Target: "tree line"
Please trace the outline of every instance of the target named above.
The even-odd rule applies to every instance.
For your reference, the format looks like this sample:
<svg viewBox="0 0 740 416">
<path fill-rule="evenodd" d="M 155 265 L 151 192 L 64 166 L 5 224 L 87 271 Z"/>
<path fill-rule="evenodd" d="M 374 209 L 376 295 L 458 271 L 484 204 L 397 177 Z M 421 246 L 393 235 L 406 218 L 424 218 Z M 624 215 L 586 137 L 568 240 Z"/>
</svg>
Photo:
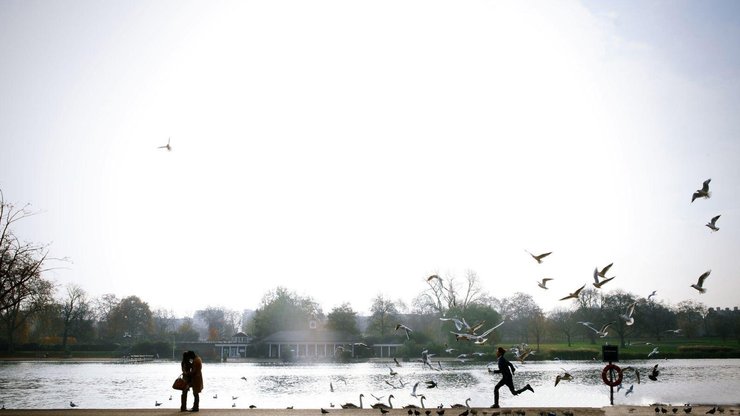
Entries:
<svg viewBox="0 0 740 416">
<path fill-rule="evenodd" d="M 587 288 L 566 306 L 545 312 L 528 293 L 516 293 L 510 297 L 494 298 L 484 291 L 476 274 L 470 271 L 464 278 L 430 276 L 410 305 L 379 293 L 373 299 L 369 316 L 359 316 L 347 302 L 325 313 L 320 305 L 310 297 L 300 296 L 285 287 L 278 287 L 265 294 L 256 308 L 239 311 L 210 306 L 197 311 L 190 317 L 176 317 L 172 311 L 151 308 L 147 302 L 136 296 L 120 298 L 111 293 L 93 299 L 79 286 L 72 284 L 59 288 L 44 276 L 59 259 L 50 259 L 47 246 L 23 241 L 14 234 L 13 225 L 32 215 L 27 206 L 19 207 L 6 203 L 0 190 L 0 346 L 10 352 L 22 345 L 55 345 L 65 352 L 72 345 L 98 344 L 129 345 L 145 342 L 166 343 L 227 340 L 237 332 L 244 332 L 257 341 L 277 331 L 307 329 L 310 321 L 319 322 L 319 328 L 344 332 L 367 343 L 388 342 L 422 345 L 460 345 L 452 332 L 457 330 L 450 321 L 442 321 L 441 317 L 464 318 L 469 324 L 482 323 L 481 331 L 505 321 L 504 325 L 493 333 L 489 343 L 526 343 L 538 348 L 540 343 L 602 342 L 598 333 L 584 324 L 595 328 L 610 323 L 606 341 L 627 347 L 633 340 L 648 339 L 659 341 L 672 337 L 682 337 L 689 340 L 704 337 L 740 340 L 740 315 L 737 311 L 713 310 L 699 302 L 688 300 L 672 305 L 650 297 L 646 298 L 621 290 L 605 291 Z M 399 322 L 413 329 L 413 338 L 394 329 Z M 632 325 L 623 317 L 630 308 L 634 308 Z M 462 344 L 462 350 L 473 348 Z"/>
</svg>

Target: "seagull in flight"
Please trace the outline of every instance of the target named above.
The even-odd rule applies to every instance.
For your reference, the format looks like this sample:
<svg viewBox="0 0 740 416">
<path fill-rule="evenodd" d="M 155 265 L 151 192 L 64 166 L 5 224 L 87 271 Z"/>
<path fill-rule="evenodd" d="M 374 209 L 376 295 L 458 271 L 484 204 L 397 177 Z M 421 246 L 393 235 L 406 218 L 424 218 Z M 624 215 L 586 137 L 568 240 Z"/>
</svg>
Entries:
<svg viewBox="0 0 740 416">
<path fill-rule="evenodd" d="M 718 226 L 717 228 L 716 226 L 716 222 L 720 217 L 722 215 L 717 215 L 712 218 L 708 224 L 707 222 L 706 226 L 712 230 L 712 232 L 715 232 L 719 230 Z"/>
<path fill-rule="evenodd" d="M 571 381 L 573 378 L 571 374 L 566 370 L 561 368 L 563 371 L 563 373 L 556 376 L 555 382 L 555 386 L 557 386 L 558 385 L 560 381 Z"/>
<path fill-rule="evenodd" d="M 711 197 L 711 193 L 709 190 L 709 184 L 711 180 L 712 179 L 708 179 L 704 181 L 701 189 L 697 190 L 693 193 L 691 202 L 693 203 L 697 198 L 702 198 L 707 199 Z"/>
<path fill-rule="evenodd" d="M 703 284 L 705 280 L 709 275 L 711 273 L 711 269 L 699 276 L 697 283 L 690 286 L 697 290 L 702 294 L 706 292 L 706 288 L 703 288 Z"/>
<path fill-rule="evenodd" d="M 567 296 L 560 299 L 562 302 L 562 300 L 573 299 L 577 299 L 579 296 L 580 292 L 584 289 L 586 285 L 584 283 L 584 285 L 572 293 L 571 293 Z"/>
<path fill-rule="evenodd" d="M 547 252 L 542 254 L 536 255 L 526 250 L 525 250 L 530 256 L 536 260 L 538 264 L 541 264 L 542 263 L 542 259 L 553 253 L 551 252 Z"/>
<path fill-rule="evenodd" d="M 160 146 L 157 148 L 162 149 L 166 149 L 167 151 L 171 151 L 172 149 L 170 143 L 170 139 L 172 138 L 168 138 L 168 141 L 166 145 Z"/>
<path fill-rule="evenodd" d="M 656 296 L 657 295 L 657 291 L 653 290 L 651 294 L 647 296 L 647 301 L 650 301 L 652 297 Z"/>
<path fill-rule="evenodd" d="M 610 325 L 614 324 L 614 322 L 610 322 L 606 324 L 605 324 L 598 330 L 590 325 L 589 324 L 588 322 L 582 322 L 580 323 L 592 330 L 598 335 L 602 338 L 606 337 L 608 334 L 607 330 Z"/>
<path fill-rule="evenodd" d="M 658 369 L 658 363 L 657 365 L 656 363 L 651 372 L 648 376 L 649 379 L 653 381 L 657 381 L 657 378 L 660 372 Z"/>
<path fill-rule="evenodd" d="M 605 284 L 614 279 L 617 276 L 612 276 L 612 277 L 593 283 L 593 286 L 599 289 Z"/>
<path fill-rule="evenodd" d="M 620 317 L 624 319 L 626 324 L 626 325 L 630 326 L 634 324 L 634 319 L 632 316 L 634 312 L 634 309 L 636 305 L 636 302 L 634 302 L 627 306 L 627 309 L 624 314 L 620 315 Z"/>
<path fill-rule="evenodd" d="M 400 323 L 396 325 L 395 330 L 396 331 L 400 330 L 398 329 L 403 329 L 405 332 L 408 340 L 409 338 L 410 340 L 410 333 L 414 331 L 413 330 L 406 326 Z"/>
<path fill-rule="evenodd" d="M 545 286 L 548 281 L 555 280 L 551 278 L 544 278 L 539 282 L 537 283 L 540 288 L 545 289 L 549 289 Z"/>
<path fill-rule="evenodd" d="M 625 395 L 626 396 L 627 396 L 632 393 L 633 393 L 634 385 L 630 385 L 629 389 L 626 390 Z"/>
<path fill-rule="evenodd" d="M 597 269 L 596 273 L 597 275 L 603 278 L 606 278 L 606 274 L 608 271 L 613 265 L 613 263 L 608 264 L 610 265 L 605 266 L 602 270 L 598 271 Z"/>
<path fill-rule="evenodd" d="M 656 347 L 648 354 L 648 358 L 652 357 L 651 356 L 659 354 L 661 352 L 658 349 L 658 347 Z M 657 368 L 657 365 L 656 366 Z"/>
</svg>

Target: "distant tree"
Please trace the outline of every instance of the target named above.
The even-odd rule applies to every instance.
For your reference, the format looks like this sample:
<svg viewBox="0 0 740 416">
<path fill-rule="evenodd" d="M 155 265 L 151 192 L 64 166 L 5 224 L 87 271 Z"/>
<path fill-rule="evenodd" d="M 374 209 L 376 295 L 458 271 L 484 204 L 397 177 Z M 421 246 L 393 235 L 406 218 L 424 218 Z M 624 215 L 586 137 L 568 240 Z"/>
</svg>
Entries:
<svg viewBox="0 0 740 416">
<path fill-rule="evenodd" d="M 152 312 L 154 330 L 153 335 L 154 339 L 160 341 L 170 341 L 172 335 L 175 331 L 175 327 L 174 327 L 176 319 L 173 311 L 161 308 L 157 308 Z"/>
<path fill-rule="evenodd" d="M 115 339 L 115 335 L 110 325 L 111 317 L 113 313 L 120 303 L 122 301 L 113 294 L 105 294 L 91 301 L 93 315 L 97 322 L 98 336 L 102 339 L 111 340 Z"/>
<path fill-rule="evenodd" d="M 427 313 L 434 312 L 441 316 L 445 315 L 449 309 L 455 309 L 464 312 L 470 304 L 485 303 L 489 302 L 489 297 L 483 289 L 479 278 L 476 273 L 472 271 L 468 271 L 466 275 L 465 281 L 459 285 L 455 277 L 443 277 L 436 275 L 428 277 L 425 281 L 427 288 L 413 300 L 413 305 L 415 310 Z"/>
<path fill-rule="evenodd" d="M 9 348 L 12 352 L 13 346 L 13 337 L 15 332 L 29 323 L 29 318 L 44 309 L 52 302 L 53 284 L 43 279 L 42 274 L 48 270 L 46 264 L 49 260 L 47 246 L 24 242 L 14 234 L 13 226 L 20 221 L 34 214 L 28 210 L 28 205 L 18 208 L 14 205 L 5 201 L 2 191 L 0 189 L 0 320 L 4 324 Z"/>
<path fill-rule="evenodd" d="M 604 323 L 611 322 L 608 332 L 613 332 L 617 334 L 619 338 L 621 347 L 626 347 L 626 337 L 630 335 L 634 332 L 634 325 L 627 325 L 627 321 L 621 316 L 627 313 L 627 308 L 632 304 L 637 302 L 635 295 L 619 290 L 605 293 L 602 304 L 606 320 Z M 636 308 L 632 316 L 635 320 L 640 319 L 640 310 Z"/>
<path fill-rule="evenodd" d="M 664 336 L 666 336 L 666 331 L 670 329 L 675 329 L 676 325 L 676 316 L 662 301 L 651 301 L 649 302 L 645 299 L 640 299 L 637 304 L 636 311 L 639 311 L 639 315 L 636 319 L 635 326 L 647 336 L 651 338 L 655 341 L 661 341 Z"/>
<path fill-rule="evenodd" d="M 239 314 L 235 311 L 220 307 L 209 307 L 203 310 L 200 310 L 195 313 L 195 318 L 204 321 L 208 330 L 208 341 L 215 341 L 228 339 L 238 331 L 239 323 Z"/>
<path fill-rule="evenodd" d="M 76 335 L 80 334 L 82 329 L 85 324 L 90 322 L 92 314 L 91 308 L 85 291 L 77 285 L 73 284 L 69 284 L 66 288 L 66 297 L 60 303 L 60 316 L 63 328 L 62 337 L 62 348 L 65 352 L 67 348 L 67 340 L 70 335 Z"/>
<path fill-rule="evenodd" d="M 332 330 L 341 331 L 354 335 L 358 335 L 360 331 L 357 325 L 357 313 L 354 311 L 349 303 L 345 303 L 337 307 L 333 308 L 331 312 L 327 316 L 327 327 Z"/>
<path fill-rule="evenodd" d="M 310 320 L 315 319 L 323 319 L 323 313 L 320 307 L 313 299 L 306 297 L 301 297 L 283 287 L 279 287 L 263 296 L 260 307 L 256 310 L 248 327 L 250 331 L 255 337 L 262 338 L 279 331 L 306 329 Z"/>
<path fill-rule="evenodd" d="M 21 300 L 18 302 L 12 302 L 12 305 L 4 309 L 0 314 L 0 319 L 5 329 L 6 339 L 8 343 L 8 352 L 14 352 L 14 339 L 16 332 L 23 328 L 30 323 L 30 318 L 42 312 L 50 307 L 53 303 L 53 297 L 54 287 L 52 283 L 46 280 L 39 278 L 28 280 L 23 289 L 26 293 L 21 296 L 15 295 Z"/>
<path fill-rule="evenodd" d="M 198 331 L 194 327 L 193 319 L 187 316 L 178 327 L 175 332 L 175 337 L 177 341 L 184 342 L 194 342 L 199 340 L 199 335 Z"/>
<path fill-rule="evenodd" d="M 387 298 L 382 294 L 378 294 L 373 300 L 370 310 L 371 314 L 368 329 L 372 335 L 377 336 L 382 340 L 385 340 L 392 336 L 392 332 L 398 323 L 398 312 L 394 302 Z M 402 337 L 406 338 L 405 333 Z"/>
<path fill-rule="evenodd" d="M 707 307 L 702 304 L 702 303 L 691 300 L 687 300 L 677 303 L 675 310 L 678 329 L 681 329 L 682 334 L 687 338 L 691 339 L 701 335 L 703 327 L 704 318 L 707 314 Z"/>
<path fill-rule="evenodd" d="M 134 339 L 138 341 L 148 340 L 153 331 L 153 316 L 148 304 L 136 296 L 129 296 L 121 300 L 111 312 L 109 318 L 110 329 L 114 335 L 114 339 L 119 340 Z"/>
<path fill-rule="evenodd" d="M 544 318 L 542 310 L 536 303 L 531 295 L 521 292 L 517 292 L 513 296 L 497 301 L 498 310 L 506 321 L 505 339 L 516 342 L 522 342 L 529 343 L 529 338 L 530 334 L 534 334 L 537 338 L 541 337 L 544 326 Z"/>
<path fill-rule="evenodd" d="M 548 322 L 553 332 L 558 332 L 565 335 L 568 346 L 572 346 L 572 337 L 577 326 L 579 326 L 576 322 L 573 311 L 560 308 L 561 309 L 556 309 L 550 312 Z"/>
</svg>

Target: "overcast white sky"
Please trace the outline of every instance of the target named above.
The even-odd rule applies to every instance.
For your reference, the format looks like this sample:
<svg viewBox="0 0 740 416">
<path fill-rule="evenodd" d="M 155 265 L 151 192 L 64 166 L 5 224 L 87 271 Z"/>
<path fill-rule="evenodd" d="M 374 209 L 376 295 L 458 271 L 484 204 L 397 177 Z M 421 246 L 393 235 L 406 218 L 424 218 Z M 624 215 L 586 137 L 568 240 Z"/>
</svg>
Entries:
<svg viewBox="0 0 740 416">
<path fill-rule="evenodd" d="M 469 270 L 478 274 L 485 289 L 496 298 L 527 291 L 546 310 L 564 303 L 556 300 L 591 280 L 592 270 L 612 262 L 616 279 L 604 287 L 646 296 L 653 290 L 670 304 L 690 298 L 720 308 L 738 305 L 740 255 L 740 3 L 733 1 L 506 2 L 494 1 L 58 1 L 0 0 L 0 186 L 8 202 L 27 203 L 42 213 L 20 223 L 15 232 L 29 241 L 51 243 L 50 254 L 74 261 L 46 276 L 63 285 L 72 281 L 93 295 L 139 296 L 151 305 L 186 315 L 210 305 L 253 310 L 266 292 L 280 285 L 317 300 L 326 312 L 347 300 L 363 314 L 378 293 L 409 302 L 425 288 L 424 279 L 432 273 L 463 279 Z M 711 177 L 712 198 L 691 203 L 691 194 Z M 712 269 L 704 296 L 689 287 L 707 269 Z M 538 266 L 523 250 L 554 253 Z M 713 233 L 703 225 L 720 213 L 719 232 Z M 554 277 L 547 292 L 535 286 L 541 277 Z M 171 136 L 172 152 L 161 150 Z"/>
</svg>

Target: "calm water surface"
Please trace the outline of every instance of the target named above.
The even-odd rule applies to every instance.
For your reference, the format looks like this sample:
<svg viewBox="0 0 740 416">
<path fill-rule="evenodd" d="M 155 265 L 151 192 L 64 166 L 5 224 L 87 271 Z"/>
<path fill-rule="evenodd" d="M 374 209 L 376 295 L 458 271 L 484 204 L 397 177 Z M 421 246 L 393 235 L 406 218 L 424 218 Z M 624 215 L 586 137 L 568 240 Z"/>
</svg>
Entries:
<svg viewBox="0 0 740 416">
<path fill-rule="evenodd" d="M 414 383 L 420 382 L 417 392 L 426 395 L 425 406 L 430 407 L 463 403 L 468 397 L 473 407 L 487 407 L 493 403 L 493 388 L 500 376 L 488 373 L 485 363 L 443 363 L 443 371 L 422 369 L 420 363 L 403 363 L 402 367 L 392 367 L 399 375 L 390 377 L 389 363 L 372 362 L 348 364 L 302 364 L 204 363 L 205 390 L 201 394 L 201 408 L 246 408 L 253 403 L 259 408 L 314 408 L 336 406 L 348 402 L 359 404 L 358 395 L 363 392 L 365 408 L 377 401 L 371 395 L 384 396 L 383 402 L 392 394 L 394 407 L 421 403 L 410 394 Z M 155 362 L 139 364 L 93 363 L 0 362 L 0 403 L 9 408 L 55 409 L 68 407 L 70 399 L 83 408 L 155 408 L 155 402 L 162 402 L 161 408 L 179 408 L 179 392 L 171 389 L 172 382 L 179 374 L 179 362 Z M 634 385 L 633 393 L 625 397 L 625 389 L 615 393 L 615 404 L 645 405 L 657 402 L 677 404 L 687 403 L 734 404 L 740 402 L 740 359 L 706 360 L 657 360 L 624 362 L 619 365 L 640 368 L 642 384 L 638 384 L 632 372 L 625 372 L 623 387 Z M 501 390 L 501 405 L 551 407 L 585 406 L 601 407 L 609 405 L 609 388 L 602 383 L 600 375 L 605 363 L 578 361 L 544 361 L 519 365 L 514 380 L 516 388 L 531 383 L 536 393 L 526 392 L 519 396 L 512 396 L 508 390 Z M 575 379 L 554 386 L 555 377 L 565 368 Z M 647 373 L 657 363 L 661 372 L 657 382 L 648 380 Z M 427 389 L 423 383 L 428 380 L 437 381 L 439 388 Z M 399 389 L 399 378 L 408 384 Z M 389 386 L 385 380 L 391 381 L 397 388 Z"/>
</svg>

